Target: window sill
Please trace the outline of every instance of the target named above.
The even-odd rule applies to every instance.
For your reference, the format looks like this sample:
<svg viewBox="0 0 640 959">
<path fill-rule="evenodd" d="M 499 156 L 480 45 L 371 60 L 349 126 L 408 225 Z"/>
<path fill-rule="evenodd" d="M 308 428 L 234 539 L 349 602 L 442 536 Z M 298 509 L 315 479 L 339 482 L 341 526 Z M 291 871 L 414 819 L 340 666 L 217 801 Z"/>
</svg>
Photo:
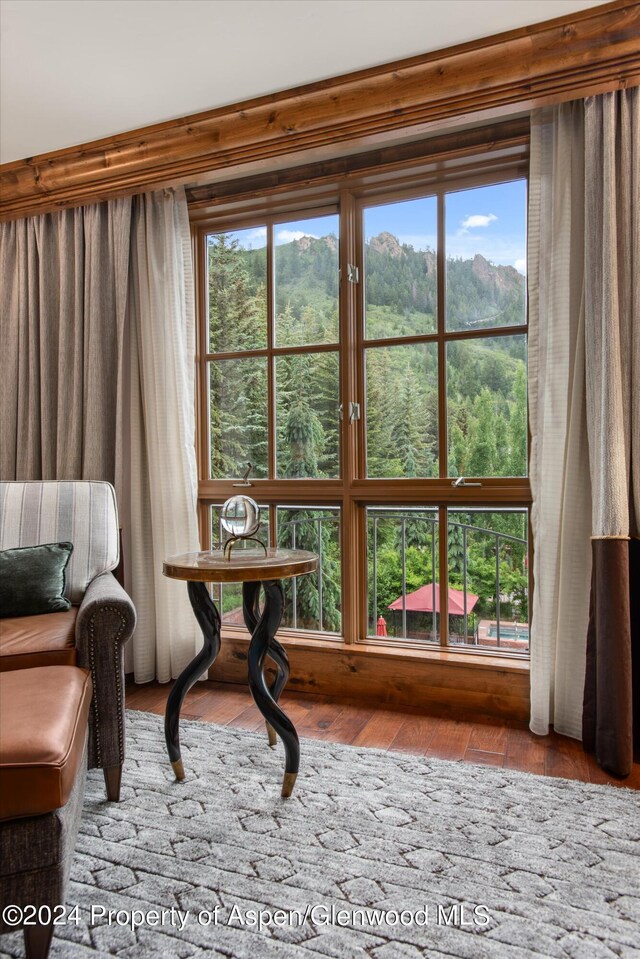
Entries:
<svg viewBox="0 0 640 959">
<path fill-rule="evenodd" d="M 286 648 L 293 649 L 321 651 L 358 656 L 373 656 L 405 662 L 429 662 L 470 668 L 487 669 L 528 675 L 530 664 L 528 659 L 496 655 L 492 653 L 478 653 L 437 649 L 423 649 L 412 647 L 400 647 L 390 643 L 344 642 L 341 637 L 329 638 L 321 634 L 308 633 L 304 635 L 281 628 L 278 632 L 278 639 Z M 222 628 L 222 639 L 249 642 L 250 637 L 247 631 L 240 627 L 226 627 Z"/>
</svg>

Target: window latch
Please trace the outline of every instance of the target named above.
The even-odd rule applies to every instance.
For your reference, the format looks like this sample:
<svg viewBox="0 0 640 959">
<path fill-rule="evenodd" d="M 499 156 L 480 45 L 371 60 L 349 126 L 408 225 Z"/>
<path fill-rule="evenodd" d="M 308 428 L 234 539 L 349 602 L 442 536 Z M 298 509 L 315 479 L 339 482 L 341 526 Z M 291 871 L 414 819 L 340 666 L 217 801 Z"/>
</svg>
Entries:
<svg viewBox="0 0 640 959">
<path fill-rule="evenodd" d="M 253 464 L 251 462 L 247 462 L 247 467 L 242 477 L 242 480 L 243 481 L 231 484 L 235 487 L 252 487 L 253 483 L 249 479 L 249 474 L 253 468 Z"/>
<path fill-rule="evenodd" d="M 453 480 L 451 484 L 453 488 L 468 487 L 479 487 L 483 486 L 481 482 L 468 482 L 464 477 L 460 476 L 455 480 Z"/>
<path fill-rule="evenodd" d="M 360 419 L 360 404 L 355 402 L 351 402 L 348 404 L 349 416 L 348 420 L 349 424 Z M 343 404 L 341 403 L 338 408 L 339 412 L 339 419 L 342 421 L 344 417 L 344 413 Z"/>
<path fill-rule="evenodd" d="M 356 284 L 359 282 L 359 272 L 358 267 L 352 264 L 347 264 L 347 278 L 348 282 Z"/>
</svg>

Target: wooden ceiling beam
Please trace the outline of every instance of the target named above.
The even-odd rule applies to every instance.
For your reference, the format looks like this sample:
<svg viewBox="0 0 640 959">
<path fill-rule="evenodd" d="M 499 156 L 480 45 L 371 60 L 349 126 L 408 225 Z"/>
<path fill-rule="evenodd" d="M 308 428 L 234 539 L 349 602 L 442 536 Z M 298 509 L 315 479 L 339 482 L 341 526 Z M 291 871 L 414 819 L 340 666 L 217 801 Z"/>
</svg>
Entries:
<svg viewBox="0 0 640 959">
<path fill-rule="evenodd" d="M 214 176 L 246 164 L 327 147 L 370 138 L 394 131 L 434 128 L 455 118 L 491 117 L 640 84 L 640 1 L 617 0 L 576 13 L 480 40 L 114 136 L 75 147 L 5 164 L 0 167 L 0 219 L 9 219 L 189 181 L 208 173 Z"/>
</svg>

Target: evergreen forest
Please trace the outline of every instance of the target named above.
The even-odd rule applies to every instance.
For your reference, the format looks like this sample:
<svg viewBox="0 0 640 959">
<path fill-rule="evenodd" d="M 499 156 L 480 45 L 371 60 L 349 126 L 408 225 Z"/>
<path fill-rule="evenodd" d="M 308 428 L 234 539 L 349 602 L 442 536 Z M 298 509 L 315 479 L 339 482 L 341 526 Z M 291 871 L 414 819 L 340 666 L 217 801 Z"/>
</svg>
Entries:
<svg viewBox="0 0 640 959">
<path fill-rule="evenodd" d="M 435 251 L 417 250 L 385 232 L 367 241 L 364 260 L 366 423 L 367 476 L 377 478 L 438 476 L 440 443 L 446 442 L 449 476 L 521 476 L 526 474 L 526 336 L 518 334 L 495 335 L 500 329 L 525 323 L 525 278 L 512 267 L 492 264 L 479 254 L 471 259 L 449 258 L 446 262 L 446 330 L 473 331 L 477 337 L 448 341 L 446 351 L 447 437 L 438 436 L 438 357 L 436 343 L 414 342 L 386 345 L 384 340 L 436 332 L 437 268 Z M 304 236 L 275 247 L 273 276 L 274 316 L 273 342 L 280 347 L 323 346 L 327 349 L 275 357 L 276 475 L 284 478 L 339 477 L 338 239 L 332 235 L 321 237 Z M 268 345 L 266 248 L 245 249 L 232 234 L 220 233 L 208 237 L 209 350 L 220 356 L 210 363 L 211 477 L 238 477 L 251 460 L 256 478 L 268 475 L 267 358 L 247 355 Z M 479 598 L 467 625 L 467 636 L 481 618 L 496 619 L 496 547 L 500 574 L 500 616 L 503 621 L 527 621 L 526 513 L 495 511 L 451 516 L 448 535 L 450 586 L 463 589 L 462 537 L 467 541 L 466 587 Z M 389 632 L 403 628 L 387 606 L 401 595 L 403 580 L 407 593 L 433 580 L 432 554 L 438 526 L 412 510 L 402 523 L 402 511 L 397 510 L 377 521 L 376 590 L 369 588 L 370 633 L 381 614 L 389 623 Z M 279 509 L 278 543 L 323 551 L 322 581 L 309 576 L 298 582 L 295 619 L 297 627 L 340 632 L 339 518 L 335 510 Z M 408 617 L 407 632 L 428 640 L 435 629 L 430 614 Z M 372 535 L 368 536 L 370 585 L 373 577 Z M 514 538 L 496 543 L 495 532 Z M 463 531 L 469 525 L 487 532 Z M 288 623 L 294 615 L 289 601 Z M 460 633 L 457 621 L 449 630 Z"/>
</svg>

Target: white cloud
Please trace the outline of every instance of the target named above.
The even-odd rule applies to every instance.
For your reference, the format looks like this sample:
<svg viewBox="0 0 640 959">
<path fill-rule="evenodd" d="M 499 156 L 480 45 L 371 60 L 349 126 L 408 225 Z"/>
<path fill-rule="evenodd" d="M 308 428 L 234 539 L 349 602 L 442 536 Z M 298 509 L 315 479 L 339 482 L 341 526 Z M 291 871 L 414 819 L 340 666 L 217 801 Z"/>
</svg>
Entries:
<svg viewBox="0 0 640 959">
<path fill-rule="evenodd" d="M 491 214 L 484 215 L 480 214 L 467 216 L 461 223 L 461 231 L 466 232 L 471 229 L 488 227 L 490 224 L 498 219 L 497 215 Z"/>
<path fill-rule="evenodd" d="M 231 237 L 237 239 L 241 247 L 248 250 L 261 248 L 265 246 L 267 233 L 266 227 L 261 227 L 229 234 Z"/>
<path fill-rule="evenodd" d="M 526 275 L 527 262 L 526 257 L 515 259 L 514 265 L 515 269 L 522 274 Z"/>
<path fill-rule="evenodd" d="M 276 237 L 276 241 L 279 243 L 286 243 L 301 239 L 306 236 L 317 239 L 318 237 L 312 234 L 301 231 L 297 231 L 282 229 L 277 232 Z"/>
</svg>

